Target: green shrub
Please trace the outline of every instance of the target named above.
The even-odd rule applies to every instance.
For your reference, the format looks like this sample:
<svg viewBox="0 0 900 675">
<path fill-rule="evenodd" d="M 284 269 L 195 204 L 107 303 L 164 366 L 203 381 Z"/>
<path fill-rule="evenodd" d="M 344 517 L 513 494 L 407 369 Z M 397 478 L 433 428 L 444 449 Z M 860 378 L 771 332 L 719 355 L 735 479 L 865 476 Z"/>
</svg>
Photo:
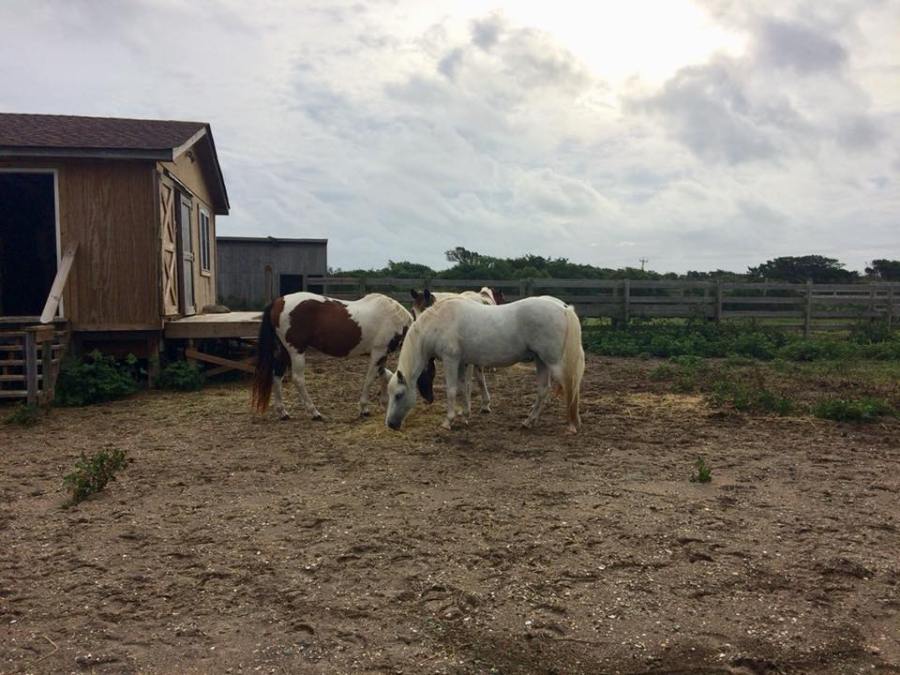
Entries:
<svg viewBox="0 0 900 675">
<path fill-rule="evenodd" d="M 162 370 L 158 382 L 158 386 L 162 389 L 181 391 L 195 391 L 202 388 L 205 380 L 203 374 L 195 365 L 185 361 L 177 361 L 169 364 Z"/>
<path fill-rule="evenodd" d="M 692 482 L 706 483 L 711 482 L 711 467 L 709 467 L 703 457 L 698 457 L 695 463 L 696 471 L 690 478 L 691 483 Z"/>
<path fill-rule="evenodd" d="M 124 364 L 120 364 L 112 357 L 104 356 L 98 351 L 93 351 L 85 359 L 69 358 L 63 363 L 56 385 L 56 403 L 65 406 L 79 406 L 121 398 L 130 394 L 137 390 L 137 383 L 131 373 L 138 361 L 133 355 L 129 355 Z"/>
<path fill-rule="evenodd" d="M 749 322 L 717 323 L 699 320 L 680 322 L 636 319 L 625 325 L 590 325 L 585 327 L 584 336 L 586 349 L 605 355 L 631 357 L 646 353 L 659 357 L 694 356 L 708 358 L 749 358 L 762 360 L 781 359 L 791 361 L 811 361 L 856 358 L 883 360 L 900 360 L 900 334 L 896 331 L 889 331 L 883 323 L 863 323 L 854 328 L 849 339 L 827 338 L 805 339 L 782 328 Z"/>
<path fill-rule="evenodd" d="M 126 457 L 124 451 L 116 449 L 111 451 L 100 451 L 89 457 L 82 453 L 72 472 L 64 477 L 64 484 L 71 497 L 70 505 L 77 504 L 89 496 L 104 489 L 108 482 L 115 479 L 115 473 L 124 467 L 126 463 Z"/>
<path fill-rule="evenodd" d="M 14 410 L 5 418 L 4 423 L 10 425 L 14 424 L 26 427 L 33 426 L 37 424 L 41 416 L 41 412 L 38 406 L 21 403 L 16 405 Z"/>
<path fill-rule="evenodd" d="M 891 341 L 896 339 L 896 332 L 889 327 L 887 321 L 860 321 L 853 326 L 850 332 L 850 339 L 856 343 L 865 345 L 882 343 Z"/>
<path fill-rule="evenodd" d="M 828 399 L 820 401 L 813 406 L 813 413 L 818 417 L 837 421 L 868 422 L 874 421 L 880 417 L 894 415 L 895 411 L 886 400 L 866 397 L 858 399 Z"/>
</svg>

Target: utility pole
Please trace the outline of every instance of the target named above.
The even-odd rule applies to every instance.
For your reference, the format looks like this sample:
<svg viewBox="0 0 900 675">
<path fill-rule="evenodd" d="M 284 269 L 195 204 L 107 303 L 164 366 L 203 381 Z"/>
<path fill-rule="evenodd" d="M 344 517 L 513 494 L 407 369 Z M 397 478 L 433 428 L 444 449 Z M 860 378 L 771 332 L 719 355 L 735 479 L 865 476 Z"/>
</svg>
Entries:
<svg viewBox="0 0 900 675">
<path fill-rule="evenodd" d="M 645 271 L 645 264 L 650 261 L 646 258 L 642 257 L 639 259 L 641 263 L 641 271 Z"/>
</svg>

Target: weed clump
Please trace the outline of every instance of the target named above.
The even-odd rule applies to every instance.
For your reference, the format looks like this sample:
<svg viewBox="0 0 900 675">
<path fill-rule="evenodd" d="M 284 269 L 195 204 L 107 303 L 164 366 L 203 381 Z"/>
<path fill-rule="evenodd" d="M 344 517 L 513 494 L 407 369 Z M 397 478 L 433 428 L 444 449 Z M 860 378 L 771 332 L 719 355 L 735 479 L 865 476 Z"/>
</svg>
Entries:
<svg viewBox="0 0 900 675">
<path fill-rule="evenodd" d="M 102 450 L 89 457 L 82 453 L 73 471 L 64 477 L 64 484 L 70 495 L 70 505 L 78 504 L 89 496 L 103 490 L 110 480 L 115 480 L 115 473 L 124 467 L 127 461 L 124 451 L 117 449 L 110 451 Z"/>
<path fill-rule="evenodd" d="M 711 482 L 712 478 L 711 468 L 702 456 L 698 456 L 695 464 L 696 472 L 690 476 L 690 482 L 707 483 Z"/>
<path fill-rule="evenodd" d="M 177 361 L 169 364 L 164 368 L 160 374 L 158 382 L 159 388 L 163 389 L 179 391 L 196 391 L 202 388 L 204 384 L 204 376 L 198 367 L 186 361 Z"/>
<path fill-rule="evenodd" d="M 40 421 L 41 412 L 38 406 L 21 403 L 17 405 L 13 411 L 5 418 L 4 423 L 8 425 L 17 425 L 25 427 L 30 427 L 35 425 Z"/>
<path fill-rule="evenodd" d="M 769 412 L 784 416 L 789 415 L 796 409 L 793 401 L 785 395 L 775 392 L 761 384 L 728 378 L 723 378 L 713 383 L 710 399 L 715 406 L 722 407 L 729 406 L 740 412 Z"/>
</svg>

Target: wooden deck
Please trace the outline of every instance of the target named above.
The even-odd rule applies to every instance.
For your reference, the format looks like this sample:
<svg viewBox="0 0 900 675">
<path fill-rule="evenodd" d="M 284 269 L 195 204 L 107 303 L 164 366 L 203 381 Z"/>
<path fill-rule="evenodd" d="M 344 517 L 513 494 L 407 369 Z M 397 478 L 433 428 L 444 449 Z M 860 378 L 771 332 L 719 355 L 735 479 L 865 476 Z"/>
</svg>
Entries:
<svg viewBox="0 0 900 675">
<path fill-rule="evenodd" d="M 247 356 L 239 360 L 201 351 L 195 344 L 195 340 L 230 339 L 253 340 L 257 339 L 261 321 L 261 311 L 237 311 L 221 314 L 201 314 L 165 322 L 164 335 L 166 339 L 184 339 L 188 342 L 183 354 L 187 359 L 195 363 L 200 361 L 217 367 L 205 370 L 204 374 L 208 377 L 234 370 L 238 370 L 252 374 L 255 370 L 255 357 Z"/>
<path fill-rule="evenodd" d="M 261 319 L 261 311 L 235 311 L 221 314 L 202 314 L 169 321 L 165 323 L 164 334 L 166 338 L 178 339 L 242 338 L 247 339 L 255 339 L 258 335 Z"/>
</svg>

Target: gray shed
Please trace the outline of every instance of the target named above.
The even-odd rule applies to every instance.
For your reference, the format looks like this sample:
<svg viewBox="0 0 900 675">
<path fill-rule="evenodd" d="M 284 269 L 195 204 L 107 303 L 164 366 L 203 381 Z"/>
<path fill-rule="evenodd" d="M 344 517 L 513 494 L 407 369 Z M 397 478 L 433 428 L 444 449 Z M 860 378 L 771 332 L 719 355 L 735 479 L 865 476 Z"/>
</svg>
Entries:
<svg viewBox="0 0 900 675">
<path fill-rule="evenodd" d="M 224 237 L 216 237 L 218 279 L 217 294 L 220 302 L 234 309 L 252 309 L 261 308 L 276 297 L 301 290 L 319 290 L 306 284 L 309 277 L 325 276 L 327 272 L 327 239 L 256 237 Z"/>
</svg>

